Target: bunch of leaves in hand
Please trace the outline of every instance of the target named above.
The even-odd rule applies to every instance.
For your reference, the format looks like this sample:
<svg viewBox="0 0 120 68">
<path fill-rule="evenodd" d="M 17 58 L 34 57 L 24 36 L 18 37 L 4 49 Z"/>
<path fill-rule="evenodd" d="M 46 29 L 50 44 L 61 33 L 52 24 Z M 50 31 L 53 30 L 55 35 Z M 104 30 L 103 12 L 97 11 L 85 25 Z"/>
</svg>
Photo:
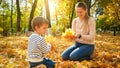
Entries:
<svg viewBox="0 0 120 68">
<path fill-rule="evenodd" d="M 73 40 L 75 37 L 75 32 L 71 29 L 66 29 L 65 33 L 62 34 L 62 37 L 69 40 Z"/>
</svg>

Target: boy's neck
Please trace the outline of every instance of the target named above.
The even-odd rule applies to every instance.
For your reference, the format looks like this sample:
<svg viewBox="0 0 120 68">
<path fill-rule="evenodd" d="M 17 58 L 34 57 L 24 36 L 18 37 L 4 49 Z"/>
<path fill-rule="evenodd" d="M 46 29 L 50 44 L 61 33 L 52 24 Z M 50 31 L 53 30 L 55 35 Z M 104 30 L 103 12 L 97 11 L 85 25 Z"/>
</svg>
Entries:
<svg viewBox="0 0 120 68">
<path fill-rule="evenodd" d="M 42 35 L 38 33 L 39 32 L 34 31 L 35 34 Z"/>
</svg>

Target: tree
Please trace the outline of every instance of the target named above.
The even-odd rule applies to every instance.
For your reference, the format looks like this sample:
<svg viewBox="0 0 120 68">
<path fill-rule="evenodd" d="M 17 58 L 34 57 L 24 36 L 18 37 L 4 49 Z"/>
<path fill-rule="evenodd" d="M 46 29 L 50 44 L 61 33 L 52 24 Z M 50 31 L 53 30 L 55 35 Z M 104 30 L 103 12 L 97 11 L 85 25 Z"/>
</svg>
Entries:
<svg viewBox="0 0 120 68">
<path fill-rule="evenodd" d="M 11 33 L 13 33 L 13 26 L 12 22 L 13 22 L 12 18 L 13 12 L 13 0 L 11 0 L 11 17 L 10 15 L 11 21 L 11 25 L 10 23 L 11 27 Z"/>
<path fill-rule="evenodd" d="M 88 10 L 88 14 L 90 17 L 90 13 L 91 5 L 91 0 L 84 0 L 84 1 L 87 5 Z"/>
<path fill-rule="evenodd" d="M 32 31 L 31 22 L 34 16 L 34 14 L 38 0 L 34 0 L 34 3 L 33 3 L 31 11 L 29 20 L 28 31 Z"/>
<path fill-rule="evenodd" d="M 113 31 L 113 34 L 115 37 L 117 29 L 119 29 L 120 27 L 118 27 L 120 24 L 119 25 L 120 21 L 120 11 L 119 13 L 120 7 L 120 0 L 99 0 L 98 3 L 99 7 L 100 6 L 104 9 L 103 13 L 104 14 L 99 16 L 103 16 L 103 18 L 100 18 L 103 19 L 104 19 L 104 17 L 103 15 L 106 15 L 107 19 L 105 20 L 107 25 L 105 26 L 109 25 L 110 29 L 108 29 Z M 99 23 L 100 23 L 100 22 L 99 21 Z M 100 19 L 99 19 L 99 20 L 100 20 Z"/>
<path fill-rule="evenodd" d="M 73 4 L 72 11 L 70 19 L 70 28 L 72 26 L 72 22 L 74 14 L 75 8 L 75 2 L 76 4 L 75 0 L 74 0 Z"/>
<path fill-rule="evenodd" d="M 71 27 L 71 23 L 74 16 L 75 17 L 74 13 L 75 9 L 75 5 L 77 1 L 75 0 L 57 0 L 56 3 L 58 6 L 55 6 L 55 12 L 56 24 L 52 26 L 56 28 L 54 29 L 59 32 L 60 30 L 60 32 L 65 31 L 66 28 L 70 28 Z"/>
<path fill-rule="evenodd" d="M 90 11 L 91 8 L 96 4 L 97 0 L 77 0 L 79 1 L 77 2 L 81 1 L 86 3 L 88 10 L 88 15 L 91 16 Z M 93 3 L 91 2 L 93 1 Z"/>
<path fill-rule="evenodd" d="M 25 33 L 26 30 L 28 26 L 27 27 L 28 23 L 27 24 L 28 20 L 29 12 L 27 2 L 29 1 L 25 0 L 25 7 L 22 9 L 24 9 L 23 12 L 24 15 L 22 17 L 23 20 L 22 27 L 23 32 Z"/>
<path fill-rule="evenodd" d="M 2 1 L 3 0 L 0 0 L 0 5 Z"/>
<path fill-rule="evenodd" d="M 0 5 L 0 26 L 3 30 L 3 35 L 6 36 L 7 36 L 10 30 L 9 27 L 10 29 L 10 24 L 9 21 L 10 23 L 9 18 L 9 13 L 10 15 L 9 11 L 10 11 L 9 7 L 9 3 L 7 2 L 5 1 L 7 0 L 2 0 L 2 3 Z"/>
<path fill-rule="evenodd" d="M 48 0 L 44 0 L 45 4 L 46 12 L 46 16 L 49 22 L 49 27 L 51 27 L 51 23 L 50 14 L 49 7 Z"/>
<path fill-rule="evenodd" d="M 91 14 L 90 13 L 90 9 L 96 4 L 97 0 L 95 0 L 93 4 L 91 6 L 92 1 L 91 3 L 91 0 L 77 0 L 79 3 L 81 1 L 86 3 L 88 9 L 88 13 L 89 17 Z M 74 1 L 76 0 L 74 0 L 72 10 L 70 20 L 70 27 L 72 22 L 73 19 L 75 7 L 76 2 Z"/>
<path fill-rule="evenodd" d="M 17 32 L 20 32 L 21 30 L 20 25 L 21 19 L 21 15 L 19 3 L 19 0 L 16 0 L 17 12 L 17 25 L 16 23 L 17 27 Z"/>
</svg>

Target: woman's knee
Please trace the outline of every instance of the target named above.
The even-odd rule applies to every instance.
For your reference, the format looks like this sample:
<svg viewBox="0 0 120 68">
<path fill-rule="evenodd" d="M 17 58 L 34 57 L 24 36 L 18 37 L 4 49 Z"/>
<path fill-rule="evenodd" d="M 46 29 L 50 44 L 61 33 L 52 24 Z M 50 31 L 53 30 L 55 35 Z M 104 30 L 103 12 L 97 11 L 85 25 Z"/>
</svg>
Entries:
<svg viewBox="0 0 120 68">
<path fill-rule="evenodd" d="M 67 56 L 68 55 L 62 54 L 62 59 L 64 60 L 68 60 L 70 58 Z"/>
<path fill-rule="evenodd" d="M 77 47 L 74 46 L 72 46 L 68 48 L 62 53 L 62 59 L 64 60 L 68 60 L 69 58 L 70 53 Z"/>
<path fill-rule="evenodd" d="M 80 58 L 81 57 L 75 54 L 70 54 L 69 59 L 75 61 L 79 61 Z"/>
</svg>

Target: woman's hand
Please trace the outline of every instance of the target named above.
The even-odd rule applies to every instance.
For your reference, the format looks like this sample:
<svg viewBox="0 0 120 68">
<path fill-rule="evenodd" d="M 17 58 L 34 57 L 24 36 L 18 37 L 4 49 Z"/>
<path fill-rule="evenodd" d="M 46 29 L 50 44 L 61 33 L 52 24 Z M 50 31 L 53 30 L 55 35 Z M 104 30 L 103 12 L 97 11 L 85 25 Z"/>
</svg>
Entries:
<svg viewBox="0 0 120 68">
<path fill-rule="evenodd" d="M 78 38 L 79 38 L 79 34 L 75 34 L 75 37 Z"/>
<path fill-rule="evenodd" d="M 79 34 L 75 34 L 74 37 L 75 42 L 76 40 L 77 39 L 78 39 L 82 36 Z"/>
<path fill-rule="evenodd" d="M 77 34 L 76 33 L 72 38 L 72 40 L 76 41 L 74 40 L 78 38 Z"/>
</svg>

